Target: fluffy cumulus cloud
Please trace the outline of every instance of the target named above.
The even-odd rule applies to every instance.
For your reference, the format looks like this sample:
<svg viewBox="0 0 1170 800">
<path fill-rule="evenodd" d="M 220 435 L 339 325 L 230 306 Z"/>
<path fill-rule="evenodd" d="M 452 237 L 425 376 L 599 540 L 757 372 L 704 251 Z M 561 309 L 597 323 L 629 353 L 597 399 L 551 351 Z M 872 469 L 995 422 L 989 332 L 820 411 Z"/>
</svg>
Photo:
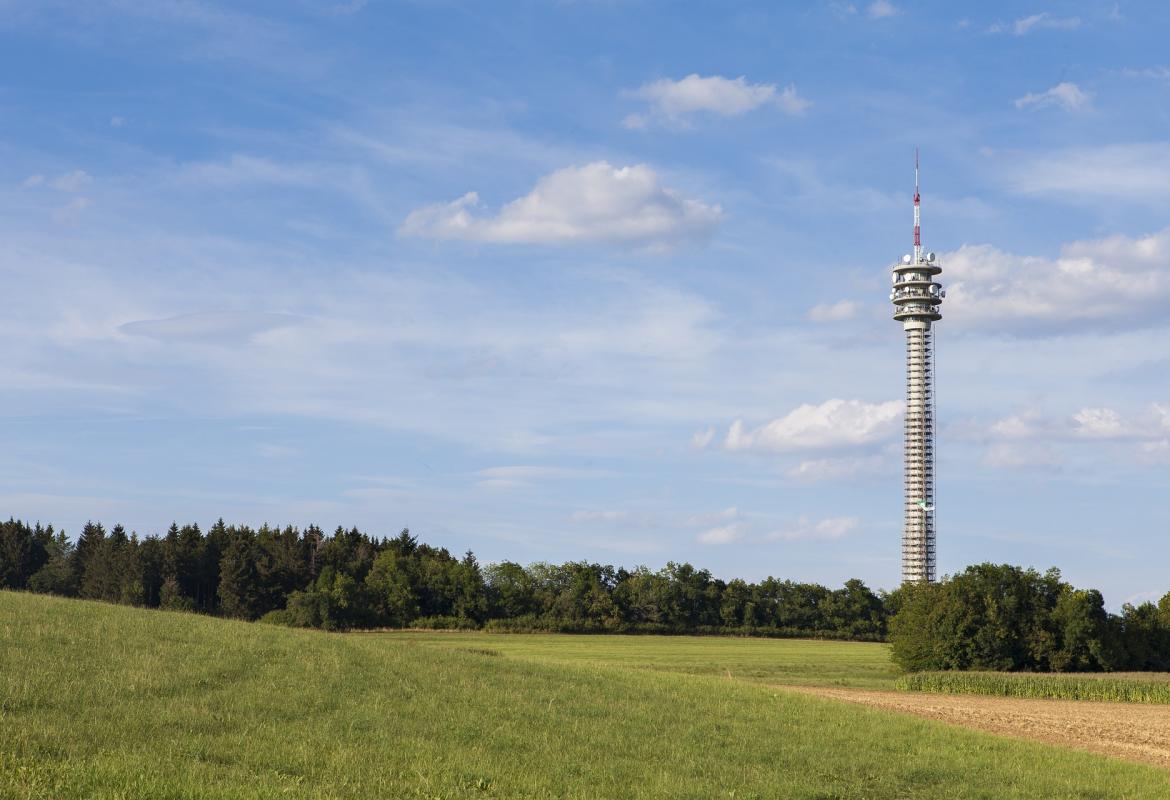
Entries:
<svg viewBox="0 0 1170 800">
<path fill-rule="evenodd" d="M 1091 104 L 1092 95 L 1080 88 L 1077 84 L 1070 82 L 1062 82 L 1042 92 L 1026 94 L 1014 101 L 1015 107 L 1019 109 L 1031 108 L 1058 107 L 1068 111 L 1079 111 L 1088 109 Z"/>
<path fill-rule="evenodd" d="M 615 167 L 604 161 L 561 169 L 541 178 L 530 193 L 506 204 L 497 214 L 477 213 L 480 198 L 472 191 L 453 202 L 422 207 L 410 213 L 399 229 L 400 235 L 497 243 L 532 243 L 543 244 L 604 243 L 643 246 L 665 246 L 710 235 L 723 216 L 722 208 L 684 196 L 681 192 L 662 185 L 657 173 L 647 165 Z"/>
<path fill-rule="evenodd" d="M 988 329 L 1024 335 L 1038 335 L 1091 330 L 1123 330 L 1170 324 L 1170 228 L 1155 234 L 1137 238 L 1120 236 L 1070 243 L 1056 259 L 1014 255 L 987 245 L 968 245 L 945 257 L 944 272 L 948 294 L 943 310 L 950 326 Z"/>
<path fill-rule="evenodd" d="M 690 115 L 703 112 L 725 117 L 739 116 L 766 105 L 773 106 L 788 114 L 795 115 L 803 113 L 811 103 L 799 96 L 794 86 L 790 85 L 781 90 L 774 84 L 750 84 L 744 76 L 733 79 L 718 76 L 702 77 L 695 73 L 678 80 L 660 79 L 628 92 L 627 95 L 648 102 L 648 113 L 629 115 L 623 123 L 629 128 L 643 128 L 656 118 L 680 123 Z"/>
<path fill-rule="evenodd" d="M 903 408 L 900 400 L 873 404 L 855 400 L 831 399 L 819 405 L 803 404 L 784 416 L 750 430 L 740 419 L 732 423 L 724 443 L 726 449 L 736 451 L 786 452 L 867 445 L 887 439 L 895 430 Z"/>
</svg>

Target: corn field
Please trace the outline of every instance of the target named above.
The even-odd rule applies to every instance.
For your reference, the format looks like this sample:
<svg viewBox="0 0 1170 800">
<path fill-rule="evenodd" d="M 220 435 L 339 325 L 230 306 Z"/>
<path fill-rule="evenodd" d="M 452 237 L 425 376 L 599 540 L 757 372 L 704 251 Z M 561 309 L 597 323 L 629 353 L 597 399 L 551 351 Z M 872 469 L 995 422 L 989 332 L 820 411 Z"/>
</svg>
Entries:
<svg viewBox="0 0 1170 800">
<path fill-rule="evenodd" d="M 1027 698 L 1101 701 L 1153 704 L 1170 704 L 1170 673 L 1039 674 L 1034 673 L 956 672 L 921 672 L 902 676 L 897 679 L 896 686 L 899 690 L 959 694 L 972 694 Z"/>
</svg>

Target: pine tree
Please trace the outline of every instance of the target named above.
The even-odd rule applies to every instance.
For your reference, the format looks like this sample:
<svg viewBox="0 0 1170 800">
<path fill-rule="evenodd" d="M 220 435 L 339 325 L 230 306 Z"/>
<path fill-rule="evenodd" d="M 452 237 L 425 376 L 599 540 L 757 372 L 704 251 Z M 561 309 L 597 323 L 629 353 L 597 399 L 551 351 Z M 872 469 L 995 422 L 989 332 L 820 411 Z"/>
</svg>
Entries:
<svg viewBox="0 0 1170 800">
<path fill-rule="evenodd" d="M 219 565 L 218 599 L 220 612 L 226 616 L 247 619 L 252 619 L 258 616 L 257 594 L 258 590 L 258 574 L 255 561 L 256 548 L 249 532 L 240 532 L 229 543 Z"/>
<path fill-rule="evenodd" d="M 74 582 L 83 596 L 87 596 L 84 592 L 85 575 L 90 563 L 103 548 L 105 537 L 105 530 L 100 524 L 88 521 L 83 528 L 73 552 L 73 562 Z"/>
<path fill-rule="evenodd" d="M 74 547 L 63 530 L 54 536 L 52 525 L 46 529 L 46 550 L 47 558 L 43 566 L 31 576 L 28 582 L 28 588 L 35 592 L 73 596 L 77 593 L 76 577 L 74 569 Z"/>
</svg>

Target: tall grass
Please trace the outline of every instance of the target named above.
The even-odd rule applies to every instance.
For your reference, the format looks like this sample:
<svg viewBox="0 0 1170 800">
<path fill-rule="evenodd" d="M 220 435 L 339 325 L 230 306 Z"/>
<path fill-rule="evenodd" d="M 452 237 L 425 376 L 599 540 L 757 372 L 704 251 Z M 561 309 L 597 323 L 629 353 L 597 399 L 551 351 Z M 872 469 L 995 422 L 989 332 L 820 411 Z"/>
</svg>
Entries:
<svg viewBox="0 0 1170 800">
<path fill-rule="evenodd" d="M 1170 704 L 1170 673 L 1039 674 L 986 672 L 920 672 L 899 677 L 895 683 L 897 689 L 910 691 L 984 695 L 1025 698 L 1103 701 L 1152 704 Z"/>
<path fill-rule="evenodd" d="M 0 591 L 0 797 L 5 800 L 315 798 L 524 798 L 600 800 L 606 798 L 781 798 L 839 800 L 914 798 L 1120 798 L 1162 800 L 1170 795 L 1170 772 L 1088 754 L 1011 740 L 797 694 L 716 674 L 687 674 L 605 662 L 541 660 L 508 652 L 519 637 L 480 637 L 458 642 L 448 633 L 396 636 L 333 634 Z M 639 640 L 667 648 L 642 656 L 666 665 L 675 647 L 696 667 L 701 657 L 683 641 Z M 572 637 L 574 648 L 605 643 L 595 637 Z M 747 648 L 738 656 L 742 665 L 763 655 Z M 634 651 L 620 651 L 631 665 L 640 666 Z M 426 635 L 449 645 L 425 646 Z"/>
</svg>

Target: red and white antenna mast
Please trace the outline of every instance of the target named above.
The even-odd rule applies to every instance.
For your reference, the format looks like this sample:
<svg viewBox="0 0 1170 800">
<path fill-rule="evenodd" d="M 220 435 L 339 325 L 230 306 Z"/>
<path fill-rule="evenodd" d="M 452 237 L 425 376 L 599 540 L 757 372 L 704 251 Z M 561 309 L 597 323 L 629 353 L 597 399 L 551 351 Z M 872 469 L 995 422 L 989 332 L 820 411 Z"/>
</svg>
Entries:
<svg viewBox="0 0 1170 800">
<path fill-rule="evenodd" d="M 916 146 L 915 153 L 915 182 L 914 205 L 914 264 L 918 264 L 921 260 L 920 213 L 919 172 L 919 160 L 918 149 Z"/>
</svg>

